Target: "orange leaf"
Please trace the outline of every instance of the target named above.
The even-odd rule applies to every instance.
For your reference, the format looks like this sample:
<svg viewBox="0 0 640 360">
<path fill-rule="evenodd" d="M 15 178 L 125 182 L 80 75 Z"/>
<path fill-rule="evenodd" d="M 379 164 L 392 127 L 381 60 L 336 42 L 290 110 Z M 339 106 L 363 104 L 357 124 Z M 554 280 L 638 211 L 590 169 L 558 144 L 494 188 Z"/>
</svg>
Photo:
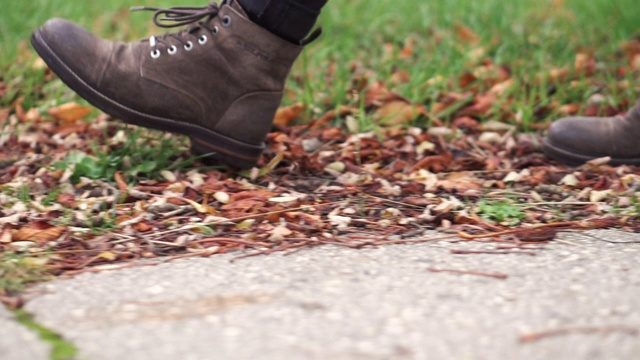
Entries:
<svg viewBox="0 0 640 360">
<path fill-rule="evenodd" d="M 65 230 L 65 228 L 61 227 L 51 227 L 46 229 L 42 229 L 34 227 L 28 225 L 21 228 L 14 234 L 13 239 L 15 241 L 31 241 L 39 243 L 42 243 L 58 239 Z"/>
<path fill-rule="evenodd" d="M 117 185 L 119 189 L 122 193 L 126 193 L 128 191 L 128 187 L 127 183 L 123 179 L 121 171 L 117 171 L 115 174 L 115 180 Z"/>
<path fill-rule="evenodd" d="M 92 108 L 80 105 L 74 102 L 69 102 L 49 109 L 48 114 L 59 120 L 70 122 L 76 121 L 84 117 L 90 113 L 93 109 Z"/>
<path fill-rule="evenodd" d="M 150 225 L 145 222 L 140 222 L 138 223 L 133 225 L 133 228 L 139 232 L 147 232 L 153 229 L 153 226 Z"/>
<path fill-rule="evenodd" d="M 455 27 L 455 28 L 457 36 L 461 41 L 469 44 L 473 44 L 478 43 L 480 39 L 478 35 L 470 28 L 466 26 L 460 24 Z"/>
<path fill-rule="evenodd" d="M 275 125 L 283 126 L 287 126 L 297 119 L 302 112 L 305 108 L 305 105 L 301 103 L 298 103 L 291 106 L 284 107 L 279 109 L 276 114 L 274 120 Z"/>
</svg>

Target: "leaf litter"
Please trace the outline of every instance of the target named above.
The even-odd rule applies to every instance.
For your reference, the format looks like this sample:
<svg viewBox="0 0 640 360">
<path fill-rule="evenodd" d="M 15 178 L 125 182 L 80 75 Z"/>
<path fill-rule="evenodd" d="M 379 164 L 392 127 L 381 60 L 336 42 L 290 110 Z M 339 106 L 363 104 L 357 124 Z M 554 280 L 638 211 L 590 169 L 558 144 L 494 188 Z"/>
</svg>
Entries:
<svg viewBox="0 0 640 360">
<path fill-rule="evenodd" d="M 256 168 L 243 171 L 206 166 L 190 156 L 183 141 L 172 141 L 173 152 L 166 157 L 166 165 L 133 156 L 142 148 L 164 153 L 167 139 L 182 139 L 116 123 L 104 114 L 92 115 L 92 109 L 73 102 L 42 108 L 23 109 L 21 98 L 1 110 L 2 130 L 0 138 L 0 249 L 5 254 L 21 254 L 36 259 L 53 274 L 71 274 L 158 263 L 180 258 L 237 252 L 238 258 L 282 252 L 288 254 L 306 248 L 330 244 L 352 248 L 435 241 L 475 242 L 492 246 L 481 250 L 453 249 L 453 254 L 511 254 L 534 255 L 562 231 L 616 227 L 631 231 L 640 231 L 640 176 L 636 166 L 609 167 L 606 157 L 572 169 L 542 155 L 540 132 L 526 134 L 519 115 L 506 106 L 515 83 L 508 68 L 485 60 L 476 68 L 450 81 L 463 91 L 442 91 L 436 99 L 417 104 L 395 92 L 390 84 L 404 82 L 411 75 L 399 69 L 388 83 L 367 78 L 368 71 L 354 71 L 353 91 L 361 106 L 345 105 L 313 113 L 309 122 L 302 121 L 310 106 L 299 103 L 279 109 L 272 132 L 266 137 L 267 148 Z M 590 81 L 595 59 L 578 53 L 573 69 L 551 69 L 548 82 Z M 540 103 L 535 109 L 540 119 L 550 114 L 573 114 L 581 108 L 573 104 Z M 635 71 L 640 46 L 623 45 L 623 51 L 629 59 L 628 68 L 618 70 L 625 75 Z M 615 107 L 589 105 L 584 113 L 615 114 L 625 111 L 627 103 Z M 472 45 L 478 42 L 471 30 L 461 25 L 456 31 L 461 40 Z M 504 274 L 445 269 L 428 269 L 435 271 L 505 278 Z M 401 52 L 411 57 L 411 44 L 407 42 Z M 545 129 L 539 124 L 528 124 L 536 130 Z"/>
</svg>

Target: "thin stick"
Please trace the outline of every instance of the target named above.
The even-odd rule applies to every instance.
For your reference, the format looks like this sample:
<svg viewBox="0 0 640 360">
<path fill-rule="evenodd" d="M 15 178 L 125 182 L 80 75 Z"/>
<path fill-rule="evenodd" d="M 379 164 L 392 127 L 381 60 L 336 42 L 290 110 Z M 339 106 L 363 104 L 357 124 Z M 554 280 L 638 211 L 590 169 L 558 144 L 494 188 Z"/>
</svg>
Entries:
<svg viewBox="0 0 640 360">
<path fill-rule="evenodd" d="M 499 279 L 503 280 L 508 278 L 508 275 L 500 273 L 489 273 L 477 271 L 469 270 L 442 269 L 428 268 L 427 270 L 431 272 L 444 272 L 457 274 L 464 275 L 470 275 L 481 276 Z"/>
<path fill-rule="evenodd" d="M 458 232 L 458 236 L 464 239 L 470 240 L 497 237 L 505 235 L 515 234 L 545 228 L 566 227 L 579 225 L 579 222 L 558 222 L 560 223 L 555 223 L 538 225 L 526 228 L 520 228 L 498 232 L 489 233 L 476 235 L 469 234 L 462 231 Z"/>
<path fill-rule="evenodd" d="M 524 255 L 534 256 L 537 254 L 532 252 L 517 251 L 519 252 L 513 251 L 482 251 L 464 250 L 452 249 L 451 252 L 453 254 L 469 255 L 476 254 L 482 254 L 503 255 L 507 255 L 511 254 Z"/>
<path fill-rule="evenodd" d="M 601 327 L 589 326 L 570 328 L 563 328 L 525 334 L 521 335 L 519 339 L 521 343 L 528 343 L 538 341 L 547 338 L 557 336 L 573 334 L 608 334 L 618 332 L 627 334 L 631 336 L 636 336 L 640 333 L 637 328 L 626 326 L 618 326 L 615 325 L 611 326 L 603 326 Z"/>
</svg>

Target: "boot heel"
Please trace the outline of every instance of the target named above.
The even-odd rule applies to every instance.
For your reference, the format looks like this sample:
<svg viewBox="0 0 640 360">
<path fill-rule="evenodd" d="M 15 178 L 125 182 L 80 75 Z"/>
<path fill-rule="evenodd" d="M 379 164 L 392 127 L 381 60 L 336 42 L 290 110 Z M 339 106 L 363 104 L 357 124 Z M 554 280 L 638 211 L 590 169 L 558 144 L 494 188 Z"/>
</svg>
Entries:
<svg viewBox="0 0 640 360">
<path fill-rule="evenodd" d="M 206 163 L 212 163 L 220 162 L 236 168 L 244 169 L 253 167 L 258 162 L 260 155 L 251 157 L 238 154 L 217 152 L 215 148 L 196 138 L 191 137 L 191 153 L 198 156 L 203 156 L 202 160 Z"/>
</svg>

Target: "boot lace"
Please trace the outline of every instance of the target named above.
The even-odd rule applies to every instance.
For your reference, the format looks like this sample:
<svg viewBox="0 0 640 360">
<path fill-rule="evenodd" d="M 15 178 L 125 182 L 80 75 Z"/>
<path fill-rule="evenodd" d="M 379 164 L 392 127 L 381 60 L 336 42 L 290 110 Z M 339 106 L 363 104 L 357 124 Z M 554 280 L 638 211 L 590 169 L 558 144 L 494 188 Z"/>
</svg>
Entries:
<svg viewBox="0 0 640 360">
<path fill-rule="evenodd" d="M 214 35 L 219 32 L 218 26 L 211 26 L 210 21 L 219 15 L 220 6 L 213 2 L 203 7 L 173 7 L 165 9 L 145 6 L 139 7 L 132 7 L 130 11 L 154 11 L 153 21 L 156 26 L 163 28 L 171 28 L 183 26 L 189 26 L 185 29 L 174 33 L 169 33 L 159 36 L 152 36 L 147 40 L 150 44 L 151 48 L 150 54 L 152 58 L 160 58 L 161 52 L 158 45 L 162 44 L 166 49 L 168 54 L 172 55 L 177 53 L 178 49 L 169 39 L 173 39 L 180 43 L 186 51 L 191 51 L 194 46 L 194 42 L 188 39 L 196 39 L 199 44 L 204 45 L 208 40 L 207 34 L 196 35 L 203 29 Z M 231 24 L 231 19 L 228 15 L 222 18 L 222 26 L 227 27 Z"/>
</svg>

